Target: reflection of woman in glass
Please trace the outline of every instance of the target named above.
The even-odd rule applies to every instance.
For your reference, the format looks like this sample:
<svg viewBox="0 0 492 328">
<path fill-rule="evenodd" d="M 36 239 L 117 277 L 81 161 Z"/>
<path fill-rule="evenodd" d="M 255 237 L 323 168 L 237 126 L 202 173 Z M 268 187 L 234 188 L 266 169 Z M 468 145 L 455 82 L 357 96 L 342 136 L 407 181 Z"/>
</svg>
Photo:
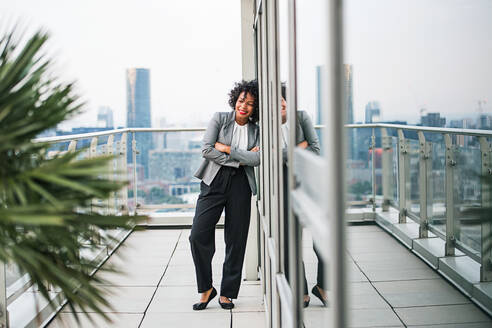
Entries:
<svg viewBox="0 0 492 328">
<path fill-rule="evenodd" d="M 297 111 L 296 138 L 296 142 L 297 146 L 311 151 L 319 156 L 320 150 L 319 141 L 313 125 L 308 115 L 305 111 Z M 288 208 L 288 199 L 287 195 L 288 189 L 287 179 L 288 175 L 287 157 L 288 135 L 286 92 L 286 86 L 282 83 L 281 90 L 282 97 L 281 104 L 281 108 L 282 126 L 281 126 L 283 145 L 283 157 L 284 163 L 283 167 L 284 173 L 284 217 L 287 218 Z M 315 247 L 313 248 L 318 259 L 317 272 L 317 284 L 312 288 L 311 292 L 320 299 L 323 304 L 326 304 L 326 295 L 324 289 L 324 266 Z M 310 300 L 304 266 L 303 263 L 304 293 L 304 308 L 309 305 Z M 285 248 L 285 268 L 286 278 L 289 279 L 288 246 L 288 242 L 284 242 Z M 284 236 L 288 239 L 288 222 L 284 219 Z"/>
<path fill-rule="evenodd" d="M 226 246 L 226 250 L 219 303 L 223 309 L 232 309 L 234 305 L 231 300 L 237 298 L 240 286 L 242 269 L 249 226 L 251 206 L 251 193 L 256 194 L 256 187 L 253 167 L 260 164 L 259 144 L 258 112 L 258 90 L 256 81 L 241 81 L 231 90 L 229 102 L 234 111 L 215 113 L 207 128 L 203 142 L 202 152 L 204 160 L 194 177 L 201 179 L 201 190 L 197 203 L 190 236 L 191 250 L 195 266 L 198 290 L 201 295 L 200 302 L 193 305 L 193 310 L 203 310 L 218 293 L 212 285 L 212 258 L 215 252 L 215 227 L 224 209 L 225 213 L 224 235 Z"/>
</svg>

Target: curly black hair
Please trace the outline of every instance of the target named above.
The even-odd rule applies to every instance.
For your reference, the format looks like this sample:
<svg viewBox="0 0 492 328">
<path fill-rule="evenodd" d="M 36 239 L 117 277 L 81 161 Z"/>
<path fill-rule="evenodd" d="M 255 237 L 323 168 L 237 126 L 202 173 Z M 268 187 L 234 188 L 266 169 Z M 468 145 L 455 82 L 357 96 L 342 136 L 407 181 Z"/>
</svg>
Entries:
<svg viewBox="0 0 492 328">
<path fill-rule="evenodd" d="M 281 85 L 281 94 L 285 101 L 286 99 L 287 101 L 286 90 L 286 82 L 282 82 Z"/>
<path fill-rule="evenodd" d="M 247 81 L 243 80 L 235 83 L 233 89 L 229 93 L 229 99 L 228 103 L 234 111 L 237 100 L 242 92 L 245 92 L 245 94 L 249 94 L 254 97 L 253 112 L 249 119 L 251 122 L 255 123 L 259 121 L 259 113 L 258 84 L 256 80 Z"/>
</svg>

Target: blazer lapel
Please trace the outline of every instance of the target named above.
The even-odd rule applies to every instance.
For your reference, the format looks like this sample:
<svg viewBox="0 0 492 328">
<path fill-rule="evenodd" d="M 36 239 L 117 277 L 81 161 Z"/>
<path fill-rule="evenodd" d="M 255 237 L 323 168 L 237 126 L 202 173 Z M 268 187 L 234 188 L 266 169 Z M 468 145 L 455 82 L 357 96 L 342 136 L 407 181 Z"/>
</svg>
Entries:
<svg viewBox="0 0 492 328">
<path fill-rule="evenodd" d="M 234 130 L 235 112 L 236 111 L 232 111 L 228 116 L 223 128 L 225 141 L 227 145 L 231 145 L 232 141 L 233 134 Z"/>
<path fill-rule="evenodd" d="M 304 136 L 302 128 L 300 123 L 299 116 L 300 115 L 297 115 L 296 126 L 296 145 L 300 143 L 304 140 Z"/>
<path fill-rule="evenodd" d="M 253 148 L 255 146 L 257 137 L 258 130 L 258 126 L 254 123 L 250 122 L 248 124 L 248 145 L 247 149 L 249 150 Z"/>
</svg>

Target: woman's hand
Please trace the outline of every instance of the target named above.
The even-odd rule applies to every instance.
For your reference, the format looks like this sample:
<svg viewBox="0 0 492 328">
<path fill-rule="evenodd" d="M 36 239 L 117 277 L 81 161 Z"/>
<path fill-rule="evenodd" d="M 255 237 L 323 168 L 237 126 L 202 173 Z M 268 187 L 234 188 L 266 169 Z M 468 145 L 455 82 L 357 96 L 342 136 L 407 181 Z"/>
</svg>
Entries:
<svg viewBox="0 0 492 328">
<path fill-rule="evenodd" d="M 259 151 L 259 147 L 258 146 L 256 146 L 254 147 L 249 151 L 255 152 L 258 152 Z"/>
<path fill-rule="evenodd" d="M 296 146 L 304 149 L 306 149 L 308 146 L 308 142 L 305 140 L 303 141 Z"/>
<path fill-rule="evenodd" d="M 230 146 L 228 146 L 218 142 L 216 142 L 214 147 L 219 151 L 228 154 L 230 154 Z"/>
</svg>

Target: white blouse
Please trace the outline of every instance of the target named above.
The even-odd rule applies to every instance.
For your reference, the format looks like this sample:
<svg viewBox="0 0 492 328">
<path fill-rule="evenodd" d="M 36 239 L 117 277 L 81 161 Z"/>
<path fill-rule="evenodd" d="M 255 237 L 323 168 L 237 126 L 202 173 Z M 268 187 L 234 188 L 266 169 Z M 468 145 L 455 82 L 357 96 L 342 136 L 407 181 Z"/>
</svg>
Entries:
<svg viewBox="0 0 492 328">
<path fill-rule="evenodd" d="M 289 134 L 288 128 L 288 124 L 286 123 L 282 124 L 281 126 L 282 142 L 283 148 L 287 148 L 288 144 Z"/>
<path fill-rule="evenodd" d="M 237 147 L 238 149 L 247 150 L 248 140 L 248 122 L 244 125 L 240 125 L 235 122 L 234 125 L 233 136 L 231 144 L 231 147 Z"/>
</svg>

